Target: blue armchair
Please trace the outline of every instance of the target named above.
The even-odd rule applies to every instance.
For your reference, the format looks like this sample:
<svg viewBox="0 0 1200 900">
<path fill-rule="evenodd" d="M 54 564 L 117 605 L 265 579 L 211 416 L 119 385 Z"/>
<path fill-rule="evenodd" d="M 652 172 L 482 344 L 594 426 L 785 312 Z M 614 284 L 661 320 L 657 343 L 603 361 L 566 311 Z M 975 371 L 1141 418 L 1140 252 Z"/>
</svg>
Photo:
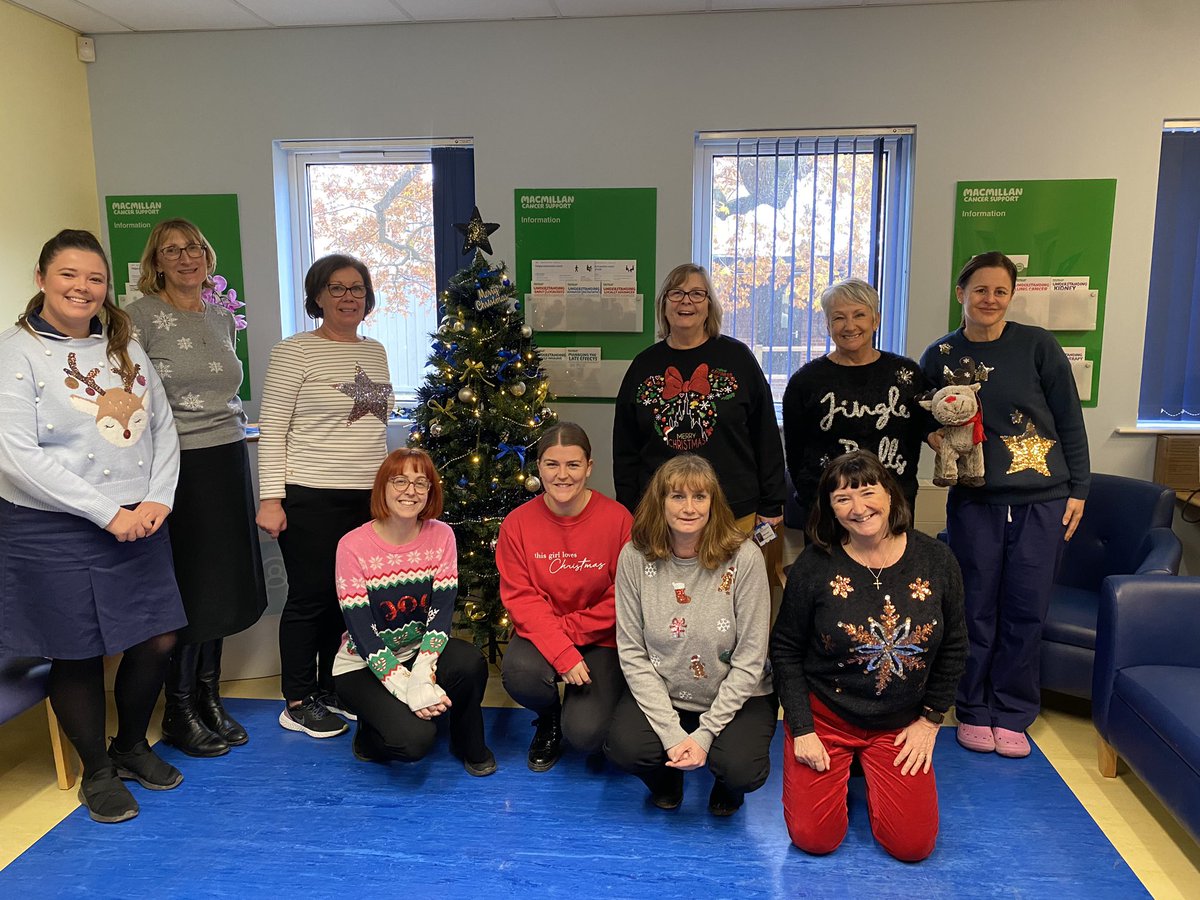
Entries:
<svg viewBox="0 0 1200 900">
<path fill-rule="evenodd" d="M 1165 486 L 1122 476 L 1095 474 L 1082 520 L 1072 540 L 1066 544 L 1045 622 L 1041 647 L 1041 687 L 1088 700 L 1092 695 L 1092 672 L 1098 629 L 1097 617 L 1103 583 L 1113 575 L 1178 574 L 1182 551 L 1181 544 L 1171 528 L 1175 498 L 1174 492 Z"/>
<path fill-rule="evenodd" d="M 1119 755 L 1196 839 L 1200 841 L 1200 701 L 1200 577 L 1152 576 L 1114 576 L 1106 579 L 1100 604 L 1093 682 L 1092 714 L 1099 737 L 1099 767 L 1102 775 L 1114 778 Z"/>
</svg>

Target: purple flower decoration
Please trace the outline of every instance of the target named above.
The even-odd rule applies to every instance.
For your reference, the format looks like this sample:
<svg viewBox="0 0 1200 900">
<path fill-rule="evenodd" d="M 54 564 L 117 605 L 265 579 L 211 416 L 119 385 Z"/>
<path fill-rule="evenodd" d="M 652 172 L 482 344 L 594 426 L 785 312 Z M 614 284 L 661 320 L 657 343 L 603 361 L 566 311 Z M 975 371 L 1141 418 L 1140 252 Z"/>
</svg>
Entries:
<svg viewBox="0 0 1200 900">
<path fill-rule="evenodd" d="M 238 300 L 236 290 L 228 287 L 228 282 L 224 277 L 215 273 L 212 278 L 213 287 L 206 289 L 202 292 L 202 299 L 206 302 L 223 308 L 234 314 L 235 325 L 237 330 L 244 330 L 247 326 L 246 316 L 236 313 L 236 310 L 244 307 L 245 303 Z"/>
</svg>

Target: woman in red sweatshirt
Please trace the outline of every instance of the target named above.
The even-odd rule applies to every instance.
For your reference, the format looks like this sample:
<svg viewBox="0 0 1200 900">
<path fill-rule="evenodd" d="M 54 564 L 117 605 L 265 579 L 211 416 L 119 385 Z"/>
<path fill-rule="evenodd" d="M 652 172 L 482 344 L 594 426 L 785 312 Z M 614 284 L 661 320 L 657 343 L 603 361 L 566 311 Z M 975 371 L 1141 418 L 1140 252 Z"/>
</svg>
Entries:
<svg viewBox="0 0 1200 900">
<path fill-rule="evenodd" d="M 563 737 L 575 748 L 590 754 L 601 750 L 615 706 L 625 687 L 616 651 L 614 587 L 615 567 L 620 550 L 629 539 L 632 517 L 623 506 L 586 486 L 593 467 L 590 442 L 583 428 L 565 421 L 548 430 L 537 444 L 538 470 L 545 492 L 508 514 L 501 526 L 496 558 L 501 581 L 501 598 L 516 628 L 503 660 L 503 683 L 511 697 L 538 715 L 528 755 L 529 769 L 538 772 L 549 770 L 561 756 Z M 565 682 L 564 699 L 560 705 L 557 680 Z"/>
</svg>

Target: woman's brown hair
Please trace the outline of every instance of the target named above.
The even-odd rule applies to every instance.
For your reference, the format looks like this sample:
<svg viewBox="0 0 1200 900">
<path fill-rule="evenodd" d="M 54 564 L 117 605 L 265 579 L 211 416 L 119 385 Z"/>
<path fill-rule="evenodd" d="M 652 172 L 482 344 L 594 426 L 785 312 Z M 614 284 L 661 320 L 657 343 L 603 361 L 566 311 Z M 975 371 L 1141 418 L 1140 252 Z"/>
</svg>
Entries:
<svg viewBox="0 0 1200 900">
<path fill-rule="evenodd" d="M 701 534 L 698 549 L 700 565 L 712 571 L 729 561 L 748 536 L 737 528 L 734 517 L 711 465 L 707 460 L 694 454 L 681 454 L 662 464 L 652 478 L 636 509 L 631 532 L 631 543 L 648 560 L 666 559 L 672 555 L 671 533 L 665 517 L 665 502 L 668 495 L 675 490 L 693 490 L 707 492 L 710 498 L 709 519 Z"/>
<path fill-rule="evenodd" d="M 807 532 L 810 541 L 828 555 L 833 545 L 843 543 L 848 533 L 833 513 L 831 497 L 834 492 L 846 488 L 856 489 L 870 485 L 879 485 L 888 493 L 890 500 L 888 527 L 891 535 L 900 535 L 907 531 L 912 521 L 908 502 L 896 481 L 873 453 L 862 450 L 855 450 L 837 457 L 827 465 L 822 474 L 817 487 L 817 501 L 811 512 Z"/>
</svg>

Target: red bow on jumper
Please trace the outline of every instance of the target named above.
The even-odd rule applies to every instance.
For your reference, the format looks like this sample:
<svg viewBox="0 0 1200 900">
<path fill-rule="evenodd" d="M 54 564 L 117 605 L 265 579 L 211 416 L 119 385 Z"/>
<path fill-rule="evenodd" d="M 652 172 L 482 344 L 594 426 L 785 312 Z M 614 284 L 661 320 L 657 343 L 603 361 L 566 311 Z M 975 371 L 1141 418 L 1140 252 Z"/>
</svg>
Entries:
<svg viewBox="0 0 1200 900">
<path fill-rule="evenodd" d="M 711 386 L 708 379 L 709 368 L 707 364 L 702 363 L 694 371 L 690 379 L 685 382 L 678 369 L 672 366 L 667 368 L 664 376 L 665 380 L 662 395 L 664 400 L 669 400 L 684 392 L 694 392 L 701 396 L 705 396 L 711 393 Z"/>
<path fill-rule="evenodd" d="M 977 412 L 965 424 L 970 424 L 973 426 L 972 437 L 972 444 L 980 444 L 986 440 L 982 423 L 982 410 L 977 408 Z"/>
</svg>

